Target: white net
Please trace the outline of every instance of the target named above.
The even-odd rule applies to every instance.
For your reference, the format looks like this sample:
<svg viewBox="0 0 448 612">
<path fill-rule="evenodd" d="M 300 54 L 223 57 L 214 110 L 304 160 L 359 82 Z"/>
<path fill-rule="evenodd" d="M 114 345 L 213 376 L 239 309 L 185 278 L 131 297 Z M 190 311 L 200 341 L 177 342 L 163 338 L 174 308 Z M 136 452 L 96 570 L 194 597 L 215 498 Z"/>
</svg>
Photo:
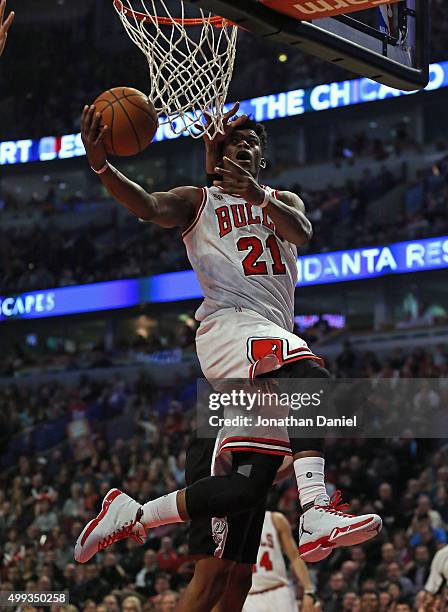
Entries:
<svg viewBox="0 0 448 612">
<path fill-rule="evenodd" d="M 114 6 L 129 36 L 145 55 L 149 65 L 150 87 L 149 98 L 154 105 L 159 116 L 160 123 L 169 123 L 176 134 L 188 130 L 192 137 L 198 138 L 204 135 L 194 127 L 202 118 L 205 112 L 211 119 L 203 128 L 212 139 L 219 132 L 223 133 L 223 109 L 232 75 L 236 50 L 237 28 L 223 19 L 201 12 L 197 18 L 187 17 L 183 1 L 179 0 L 172 2 L 161 0 L 114 0 Z"/>
</svg>

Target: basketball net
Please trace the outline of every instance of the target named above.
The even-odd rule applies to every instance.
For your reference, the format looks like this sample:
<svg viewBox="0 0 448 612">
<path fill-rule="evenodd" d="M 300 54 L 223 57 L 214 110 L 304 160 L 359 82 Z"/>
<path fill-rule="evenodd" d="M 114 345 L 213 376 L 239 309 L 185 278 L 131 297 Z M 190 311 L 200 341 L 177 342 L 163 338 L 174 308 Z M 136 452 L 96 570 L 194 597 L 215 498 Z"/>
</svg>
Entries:
<svg viewBox="0 0 448 612">
<path fill-rule="evenodd" d="M 188 131 L 193 138 L 200 138 L 206 133 L 212 140 L 217 133 L 223 133 L 223 109 L 232 75 L 236 51 L 237 27 L 224 19 L 206 14 L 201 10 L 198 18 L 193 19 L 185 17 L 185 8 L 182 0 L 175 0 L 179 15 L 173 16 L 164 0 L 114 0 L 114 6 L 130 38 L 146 56 L 149 68 L 150 84 L 149 98 L 154 105 L 161 123 L 168 123 L 176 134 Z M 211 118 L 206 126 L 201 122 L 205 112 Z M 205 130 L 201 133 L 193 126 L 200 122 Z"/>
</svg>

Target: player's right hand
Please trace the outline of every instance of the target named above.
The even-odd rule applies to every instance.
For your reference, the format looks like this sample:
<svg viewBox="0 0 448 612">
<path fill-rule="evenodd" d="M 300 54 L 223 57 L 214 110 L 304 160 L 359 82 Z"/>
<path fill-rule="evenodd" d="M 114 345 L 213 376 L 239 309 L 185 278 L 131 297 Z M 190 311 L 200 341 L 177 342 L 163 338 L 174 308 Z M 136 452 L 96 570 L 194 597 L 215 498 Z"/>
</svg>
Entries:
<svg viewBox="0 0 448 612">
<path fill-rule="evenodd" d="M 246 121 L 247 115 L 242 115 L 231 121 L 239 109 L 240 103 L 236 102 L 230 110 L 223 115 L 223 133 L 217 133 L 212 140 L 206 131 L 212 122 L 211 114 L 204 112 L 205 128 L 201 123 L 194 126 L 203 132 L 203 140 L 206 151 L 206 169 L 208 174 L 213 174 L 215 166 L 222 160 L 222 143 L 229 135 L 233 130 Z"/>
<path fill-rule="evenodd" d="M 216 146 L 227 138 L 227 137 L 233 130 L 246 121 L 247 115 L 242 115 L 231 121 L 231 118 L 235 116 L 240 107 L 240 102 L 236 102 L 230 110 L 223 115 L 223 133 L 219 132 L 215 135 L 213 139 L 208 135 L 207 131 L 202 128 L 204 131 L 203 139 L 206 147 L 211 147 Z M 212 122 L 211 115 L 205 111 L 204 115 L 206 128 L 208 128 Z"/>
<path fill-rule="evenodd" d="M 90 106 L 86 105 L 83 110 L 81 120 L 81 133 L 82 141 L 84 145 L 89 163 L 93 169 L 98 170 L 103 167 L 107 159 L 107 154 L 103 139 L 108 129 L 107 125 L 101 126 L 101 114 L 95 111 L 95 105 Z"/>
</svg>

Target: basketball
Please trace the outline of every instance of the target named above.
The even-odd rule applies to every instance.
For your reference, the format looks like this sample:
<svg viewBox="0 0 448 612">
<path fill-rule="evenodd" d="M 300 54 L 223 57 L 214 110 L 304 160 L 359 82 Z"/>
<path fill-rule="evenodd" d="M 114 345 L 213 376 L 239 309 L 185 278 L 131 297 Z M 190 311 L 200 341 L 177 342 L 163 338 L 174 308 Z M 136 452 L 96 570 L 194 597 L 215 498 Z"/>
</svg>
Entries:
<svg viewBox="0 0 448 612">
<path fill-rule="evenodd" d="M 138 154 L 148 147 L 155 135 L 158 125 L 158 118 L 155 108 L 146 95 L 140 91 L 130 87 L 118 87 L 108 90 L 101 94 L 94 102 L 96 109 L 102 116 L 102 124 L 110 127 L 105 135 L 104 142 L 107 153 L 118 156 L 130 156 Z"/>
</svg>

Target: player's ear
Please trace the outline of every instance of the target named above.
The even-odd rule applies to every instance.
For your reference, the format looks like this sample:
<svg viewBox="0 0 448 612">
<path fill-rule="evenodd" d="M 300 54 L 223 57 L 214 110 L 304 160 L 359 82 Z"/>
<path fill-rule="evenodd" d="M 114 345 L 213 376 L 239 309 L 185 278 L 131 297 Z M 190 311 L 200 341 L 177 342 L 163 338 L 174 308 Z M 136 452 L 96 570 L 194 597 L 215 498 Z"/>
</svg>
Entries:
<svg viewBox="0 0 448 612">
<path fill-rule="evenodd" d="M 260 163 L 259 165 L 261 169 L 265 169 L 267 165 L 267 163 L 265 158 L 261 158 Z"/>
</svg>

